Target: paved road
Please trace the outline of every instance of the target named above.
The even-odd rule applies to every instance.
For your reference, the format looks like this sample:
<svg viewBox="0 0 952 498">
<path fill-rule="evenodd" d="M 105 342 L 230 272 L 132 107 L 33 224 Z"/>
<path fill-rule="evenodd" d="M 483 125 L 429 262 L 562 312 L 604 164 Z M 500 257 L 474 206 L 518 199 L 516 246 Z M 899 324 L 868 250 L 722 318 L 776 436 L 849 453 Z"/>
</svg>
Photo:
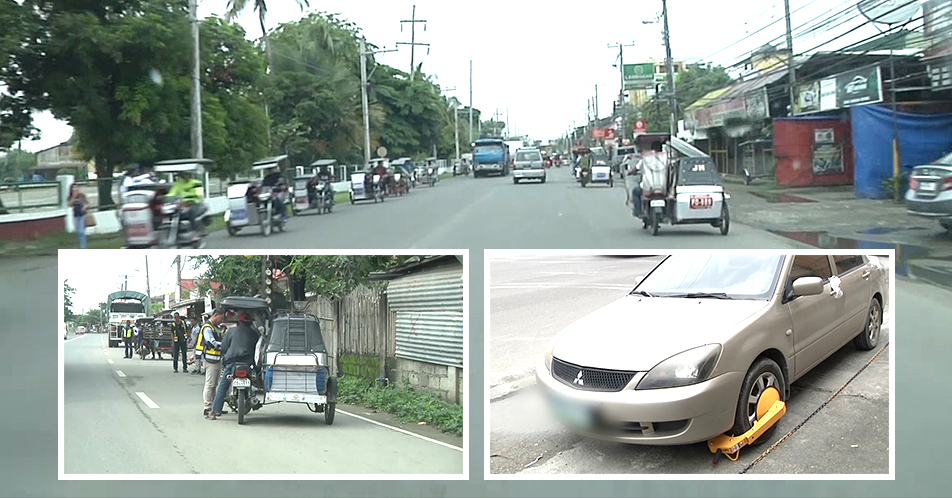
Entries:
<svg viewBox="0 0 952 498">
<path fill-rule="evenodd" d="M 615 259 L 594 257 L 573 259 L 562 264 L 547 257 L 525 257 L 520 260 L 491 260 L 491 292 L 490 382 L 508 381 L 519 373 L 531 371 L 543 353 L 548 340 L 564 326 L 616 299 L 632 287 L 636 277 L 649 271 L 659 258 Z M 491 473 L 566 474 L 726 474 L 739 472 L 765 449 L 742 451 L 739 462 L 722 461 L 716 468 L 711 465 L 712 455 L 704 444 L 675 447 L 647 447 L 604 442 L 576 436 L 550 417 L 532 377 L 524 377 L 512 384 L 495 385 L 490 400 L 490 469 Z M 750 473 L 861 474 L 889 473 L 889 352 L 888 347 L 868 368 L 814 418 L 750 471 Z M 892 310 L 887 307 L 880 347 L 863 353 L 848 345 L 794 384 L 787 414 L 780 420 L 774 441 L 803 421 L 854 375 L 890 340 Z M 534 465 L 525 467 L 540 457 Z"/>
<path fill-rule="evenodd" d="M 736 223 L 726 237 L 710 226 L 662 227 L 660 236 L 652 237 L 630 213 L 624 205 L 626 194 L 619 181 L 612 190 L 605 186 L 579 187 L 568 168 L 551 168 L 545 185 L 537 182 L 513 184 L 511 176 L 474 179 L 470 176 L 442 180 L 434 188 L 418 187 L 403 197 L 390 197 L 382 204 L 365 203 L 338 205 L 330 216 L 309 215 L 291 219 L 286 233 L 275 233 L 266 240 L 255 229 L 231 238 L 225 232 L 213 233 L 208 240 L 208 248 L 348 248 L 371 249 L 417 248 L 466 248 L 477 250 L 488 248 L 541 249 L 564 248 L 570 249 L 691 248 L 715 249 L 722 248 L 806 248 L 804 244 Z"/>
<path fill-rule="evenodd" d="M 428 431 L 426 436 L 416 437 L 385 426 L 389 421 L 373 423 L 346 413 L 361 414 L 364 409 L 341 406 L 333 426 L 325 425 L 323 415 L 311 413 L 304 405 L 290 404 L 269 405 L 248 415 L 244 426 L 237 425 L 235 414 L 227 414 L 217 421 L 207 421 L 200 414 L 203 377 L 173 372 L 168 355 L 164 360 L 123 359 L 122 349 L 106 348 L 105 336 L 91 334 L 64 341 L 64 399 L 64 460 L 66 473 L 117 474 L 212 474 L 221 473 L 354 474 L 459 474 L 464 470 L 460 439 Z M 216 450 L 210 450 L 201 438 L 215 442 Z"/>
</svg>

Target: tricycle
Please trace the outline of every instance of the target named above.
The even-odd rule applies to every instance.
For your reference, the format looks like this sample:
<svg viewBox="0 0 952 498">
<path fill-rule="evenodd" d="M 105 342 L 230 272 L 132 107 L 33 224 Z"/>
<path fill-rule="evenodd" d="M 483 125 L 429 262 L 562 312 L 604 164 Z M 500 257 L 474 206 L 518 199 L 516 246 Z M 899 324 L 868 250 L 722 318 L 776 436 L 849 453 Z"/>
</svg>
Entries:
<svg viewBox="0 0 952 498">
<path fill-rule="evenodd" d="M 172 341 L 171 324 L 175 321 L 170 318 L 165 319 L 159 318 L 145 317 L 136 320 L 136 324 L 140 329 L 142 336 L 142 343 L 139 347 L 137 353 L 143 361 L 150 353 L 154 358 L 157 354 L 159 360 L 162 360 L 162 352 L 172 355 Z"/>
<path fill-rule="evenodd" d="M 437 164 L 437 157 L 431 157 L 426 159 L 424 164 L 418 168 L 418 181 L 431 187 L 435 186 L 439 179 Z"/>
<path fill-rule="evenodd" d="M 192 219 L 204 226 L 208 224 L 207 207 L 202 203 L 194 205 L 186 205 L 177 197 L 169 195 L 177 178 L 192 182 L 201 183 L 193 177 L 200 177 L 204 172 L 204 166 L 212 162 L 206 159 L 177 159 L 157 162 L 155 166 L 155 172 L 168 174 L 166 182 L 144 183 L 131 187 L 123 194 L 120 214 L 123 238 L 127 248 L 203 248 L 205 243 L 205 232 L 192 224 Z"/>
<path fill-rule="evenodd" d="M 383 175 L 379 174 L 369 167 L 367 171 L 351 174 L 351 187 L 349 191 L 350 201 L 353 204 L 358 201 L 371 200 L 375 203 L 384 201 L 385 194 L 384 181 Z"/>
<path fill-rule="evenodd" d="M 225 218 L 228 234 L 234 236 L 242 229 L 251 226 L 260 226 L 262 234 L 266 237 L 272 233 L 272 227 L 284 232 L 288 218 L 281 207 L 286 209 L 287 189 L 282 174 L 281 166 L 288 156 L 284 155 L 256 161 L 251 170 L 259 172 L 261 178 L 252 180 L 241 180 L 230 182 L 227 190 L 228 208 L 225 213 Z"/>
<path fill-rule="evenodd" d="M 650 149 L 641 150 L 642 155 L 639 164 L 642 174 L 641 187 L 642 193 L 641 200 L 642 204 L 641 217 L 644 229 L 650 228 L 653 235 L 657 235 L 661 224 L 668 223 L 672 225 L 693 224 L 709 224 L 718 229 L 722 235 L 728 235 L 730 224 L 728 203 L 729 195 L 725 191 L 715 164 L 711 157 L 680 139 L 666 135 L 653 137 L 645 134 L 635 138 L 653 142 Z"/>
<path fill-rule="evenodd" d="M 252 315 L 254 324 L 261 335 L 256 350 L 254 363 L 236 363 L 234 374 L 228 377 L 231 383 L 225 400 L 237 415 L 239 425 L 244 423 L 247 414 L 269 404 L 285 402 L 306 404 L 310 411 L 322 414 L 326 424 L 333 424 L 336 411 L 337 393 L 337 379 L 332 374 L 318 318 L 311 315 L 289 311 L 279 311 L 272 315 L 269 304 L 264 298 L 233 296 L 223 299 L 221 304 L 228 314 L 245 313 Z"/>
<path fill-rule="evenodd" d="M 323 159 L 314 162 L 311 166 L 315 169 L 312 175 L 300 175 L 295 178 L 293 211 L 297 215 L 311 211 L 316 211 L 319 215 L 332 212 L 334 201 L 334 194 L 332 185 L 333 177 L 327 168 L 335 166 L 337 161 L 333 159 Z"/>
</svg>

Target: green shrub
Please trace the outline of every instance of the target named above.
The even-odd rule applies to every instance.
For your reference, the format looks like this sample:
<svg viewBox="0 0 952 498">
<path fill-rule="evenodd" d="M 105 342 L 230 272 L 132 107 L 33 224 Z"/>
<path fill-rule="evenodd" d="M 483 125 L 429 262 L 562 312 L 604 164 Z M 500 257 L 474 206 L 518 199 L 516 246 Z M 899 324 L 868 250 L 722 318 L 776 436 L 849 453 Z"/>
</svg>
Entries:
<svg viewBox="0 0 952 498">
<path fill-rule="evenodd" d="M 355 376 L 344 376 L 339 379 L 338 401 L 342 403 L 363 406 L 393 414 L 403 422 L 424 422 L 446 433 L 462 436 L 463 420 L 462 406 L 446 402 L 435 394 L 415 391 L 406 381 L 403 387 L 390 386 L 384 387 Z"/>
</svg>

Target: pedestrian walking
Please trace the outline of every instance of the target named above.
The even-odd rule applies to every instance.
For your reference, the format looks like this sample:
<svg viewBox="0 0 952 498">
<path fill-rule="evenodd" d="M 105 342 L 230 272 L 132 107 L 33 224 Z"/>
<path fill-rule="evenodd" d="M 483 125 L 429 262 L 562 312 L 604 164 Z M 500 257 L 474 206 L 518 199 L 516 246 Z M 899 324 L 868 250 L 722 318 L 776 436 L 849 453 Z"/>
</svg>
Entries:
<svg viewBox="0 0 952 498">
<path fill-rule="evenodd" d="M 133 358 L 133 328 L 131 325 L 131 321 L 127 320 L 121 331 L 121 335 L 123 339 L 124 345 L 124 358 Z"/>
<path fill-rule="evenodd" d="M 173 345 L 173 372 L 178 374 L 178 363 L 180 357 L 184 374 L 188 373 L 187 360 L 187 345 L 189 337 L 189 333 L 187 327 L 180 314 L 176 312 L 174 315 L 174 321 L 172 325 Z"/>
<path fill-rule="evenodd" d="M 188 347 L 192 352 L 190 362 L 193 366 L 192 375 L 198 375 L 202 374 L 203 361 L 202 358 L 202 350 L 200 346 L 201 340 L 200 342 L 201 323 L 196 315 L 190 319 L 192 327 L 191 330 L 191 335 Z"/>
<path fill-rule="evenodd" d="M 81 249 L 85 249 L 87 245 L 86 224 L 86 220 L 87 212 L 90 206 L 88 199 L 80 190 L 78 184 L 74 183 L 70 185 L 67 203 L 71 209 L 75 227 Z"/>
<path fill-rule="evenodd" d="M 205 373 L 205 381 L 203 393 L 203 400 L 204 404 L 203 415 L 207 418 L 213 405 L 214 398 L 221 374 L 222 368 L 222 335 L 219 331 L 219 326 L 223 323 L 225 313 L 223 309 L 219 308 L 214 310 L 211 316 L 201 327 L 200 336 L 196 347 L 201 349 L 201 355 L 203 360 Z"/>
</svg>

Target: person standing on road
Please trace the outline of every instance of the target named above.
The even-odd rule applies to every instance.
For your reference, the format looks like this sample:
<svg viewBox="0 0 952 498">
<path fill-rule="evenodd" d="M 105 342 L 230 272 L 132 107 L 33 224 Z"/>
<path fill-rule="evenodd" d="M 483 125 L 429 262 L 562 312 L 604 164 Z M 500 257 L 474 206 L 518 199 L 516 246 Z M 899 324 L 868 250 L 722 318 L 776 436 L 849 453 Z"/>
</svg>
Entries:
<svg viewBox="0 0 952 498">
<path fill-rule="evenodd" d="M 133 329 L 131 325 L 131 321 L 127 320 L 125 324 L 121 330 L 121 335 L 123 339 L 124 345 L 124 358 L 132 358 L 134 353 L 133 350 Z"/>
<path fill-rule="evenodd" d="M 643 173 L 635 158 L 631 157 L 628 160 L 631 167 L 626 173 L 629 177 L 632 185 L 632 189 L 630 195 L 630 201 L 632 204 L 632 215 L 636 217 L 641 217 L 643 209 L 642 202 L 642 195 L 643 193 L 641 185 Z"/>
<path fill-rule="evenodd" d="M 255 329 L 250 315 L 242 312 L 239 316 L 239 324 L 228 332 L 222 344 L 223 362 L 223 374 L 218 386 L 212 409 L 209 413 L 207 419 L 214 420 L 223 413 L 222 411 L 230 382 L 229 376 L 233 375 L 238 362 L 254 364 L 255 352 L 261 334 Z"/>
<path fill-rule="evenodd" d="M 85 249 L 87 245 L 86 224 L 85 224 L 87 212 L 90 206 L 88 199 L 80 190 L 78 184 L 74 183 L 70 185 L 67 203 L 71 207 L 76 232 L 79 240 L 80 249 Z"/>
<path fill-rule="evenodd" d="M 191 317 L 191 335 L 188 347 L 192 352 L 191 358 L 192 360 L 193 368 L 192 375 L 198 375 L 202 373 L 202 359 L 201 355 L 202 351 L 200 347 L 200 341 L 201 323 L 198 317 Z"/>
<path fill-rule="evenodd" d="M 176 312 L 174 315 L 174 323 L 172 324 L 173 344 L 173 369 L 174 373 L 178 373 L 178 362 L 180 356 L 184 373 L 188 373 L 187 362 L 187 346 L 189 334 L 185 323 L 180 314 Z"/>
<path fill-rule="evenodd" d="M 222 363 L 222 336 L 218 328 L 223 322 L 225 313 L 223 309 L 219 308 L 213 311 L 212 315 L 200 328 L 200 334 L 196 348 L 196 357 L 203 356 L 205 376 L 203 395 L 204 406 L 203 415 L 207 418 L 212 407 L 217 386 L 221 375 Z"/>
</svg>

